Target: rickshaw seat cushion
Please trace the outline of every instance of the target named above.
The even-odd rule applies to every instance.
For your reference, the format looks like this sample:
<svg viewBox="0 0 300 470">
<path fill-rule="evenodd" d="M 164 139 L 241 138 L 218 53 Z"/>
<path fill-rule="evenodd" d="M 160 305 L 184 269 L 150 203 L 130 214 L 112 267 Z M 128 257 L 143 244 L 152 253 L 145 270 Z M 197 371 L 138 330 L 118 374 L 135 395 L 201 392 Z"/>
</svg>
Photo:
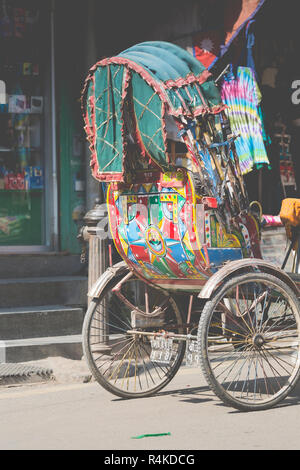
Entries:
<svg viewBox="0 0 300 470">
<path fill-rule="evenodd" d="M 280 217 L 282 222 L 285 226 L 287 235 L 289 239 L 292 239 L 292 232 L 293 232 L 292 228 L 300 227 L 300 199 L 292 198 L 285 198 L 282 202 L 280 213 Z"/>
</svg>

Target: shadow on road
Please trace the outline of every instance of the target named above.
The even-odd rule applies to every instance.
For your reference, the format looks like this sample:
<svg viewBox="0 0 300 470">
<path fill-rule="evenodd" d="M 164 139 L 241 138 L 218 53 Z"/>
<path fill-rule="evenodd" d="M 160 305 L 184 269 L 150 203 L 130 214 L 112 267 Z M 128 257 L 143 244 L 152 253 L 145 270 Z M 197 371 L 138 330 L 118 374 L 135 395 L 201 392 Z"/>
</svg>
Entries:
<svg viewBox="0 0 300 470">
<path fill-rule="evenodd" d="M 203 386 L 201 387 L 187 387 L 178 389 L 170 390 L 166 390 L 158 393 L 149 398 L 161 397 L 166 396 L 179 397 L 183 398 L 179 401 L 198 404 L 213 401 L 211 397 L 212 392 L 208 386 Z M 278 404 L 275 408 L 279 408 L 298 405 L 300 402 L 300 379 L 296 386 L 289 396 L 282 402 Z M 244 412 L 229 408 L 221 401 L 217 400 L 216 402 L 216 406 L 221 406 L 229 409 L 229 413 L 244 413 Z M 128 399 L 122 398 L 117 398 L 112 401 L 123 401 Z M 263 411 L 257 411 L 260 413 Z"/>
<path fill-rule="evenodd" d="M 205 392 L 210 392 L 210 390 L 208 386 L 203 386 L 205 387 L 187 387 L 182 389 L 170 390 L 158 393 L 157 396 L 165 396 L 167 395 L 175 397 L 182 397 L 186 396 L 187 397 L 179 401 L 198 404 L 200 403 L 207 402 L 212 400 L 212 398 L 205 396 Z M 198 394 L 202 394 L 201 397 L 199 396 L 196 397 L 195 395 L 200 395 Z"/>
<path fill-rule="evenodd" d="M 181 401 L 193 403 L 201 403 L 213 400 L 210 397 L 203 395 L 204 393 L 209 392 L 211 393 L 208 385 L 203 387 L 187 387 L 179 389 L 170 390 L 166 390 L 161 392 L 159 392 L 154 395 L 150 397 L 144 397 L 147 398 L 157 398 L 165 396 L 182 397 L 186 397 L 185 399 L 179 400 Z M 116 398 L 111 401 L 120 401 L 127 400 L 126 398 Z M 195 397 L 200 394 L 203 396 Z"/>
</svg>

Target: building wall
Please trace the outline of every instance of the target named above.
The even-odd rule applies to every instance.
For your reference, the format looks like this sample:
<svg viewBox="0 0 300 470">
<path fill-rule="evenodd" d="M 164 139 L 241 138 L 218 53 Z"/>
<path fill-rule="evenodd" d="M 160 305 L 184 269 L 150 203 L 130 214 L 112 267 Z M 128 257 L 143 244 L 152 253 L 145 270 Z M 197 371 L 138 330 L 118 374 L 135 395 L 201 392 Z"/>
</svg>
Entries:
<svg viewBox="0 0 300 470">
<path fill-rule="evenodd" d="M 149 40 L 162 40 L 174 42 L 185 42 L 189 41 L 189 36 L 194 33 L 208 27 L 208 20 L 212 25 L 211 18 L 216 22 L 222 9 L 215 8 L 217 0 L 187 0 L 184 2 L 176 0 L 169 0 L 145 2 L 133 0 L 129 2 L 96 2 L 96 12 L 94 20 L 95 39 L 98 56 L 108 56 L 113 55 L 136 43 Z"/>
<path fill-rule="evenodd" d="M 133 0 L 129 2 L 104 2 L 97 0 L 88 0 L 76 2 L 72 0 L 48 0 L 41 8 L 48 11 L 49 19 L 53 11 L 54 25 L 54 57 L 55 77 L 51 62 L 51 51 L 46 54 L 49 63 L 46 72 L 48 94 L 44 101 L 46 111 L 45 118 L 48 128 L 45 143 L 46 152 L 45 163 L 47 170 L 47 190 L 45 194 L 45 206 L 47 210 L 45 226 L 45 249 L 75 253 L 80 251 L 80 246 L 76 238 L 83 216 L 94 204 L 97 197 L 101 196 L 100 186 L 91 176 L 89 164 L 90 153 L 85 138 L 79 100 L 84 81 L 90 67 L 104 56 L 114 55 L 136 43 L 148 40 L 164 40 L 174 42 L 188 48 L 191 33 L 199 31 L 204 27 L 211 8 L 215 1 L 199 0 L 187 0 L 183 2 L 172 0 L 144 2 Z M 50 28 L 46 35 L 51 43 L 51 33 Z M 53 103 L 56 113 L 52 115 Z M 30 5 L 30 1 L 22 0 L 26 4 Z M 55 91 L 56 99 L 50 94 Z M 56 205 L 56 197 L 58 197 L 58 209 Z M 53 141 L 56 133 L 57 142 Z"/>
</svg>

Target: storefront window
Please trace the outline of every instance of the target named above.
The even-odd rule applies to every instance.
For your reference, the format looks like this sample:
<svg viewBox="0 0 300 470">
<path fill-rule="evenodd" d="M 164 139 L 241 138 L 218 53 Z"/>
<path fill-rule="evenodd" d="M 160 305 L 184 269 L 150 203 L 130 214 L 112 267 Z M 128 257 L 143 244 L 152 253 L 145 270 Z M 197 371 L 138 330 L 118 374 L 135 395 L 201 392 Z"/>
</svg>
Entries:
<svg viewBox="0 0 300 470">
<path fill-rule="evenodd" d="M 44 131 L 45 101 L 45 83 L 46 63 L 48 55 L 45 50 L 45 37 L 47 26 L 47 19 L 39 6 L 40 2 L 32 0 L 0 0 L 0 157 L 0 246 L 19 245 L 43 245 L 45 235 L 44 225 L 45 221 L 44 200 L 45 174 Z"/>
</svg>

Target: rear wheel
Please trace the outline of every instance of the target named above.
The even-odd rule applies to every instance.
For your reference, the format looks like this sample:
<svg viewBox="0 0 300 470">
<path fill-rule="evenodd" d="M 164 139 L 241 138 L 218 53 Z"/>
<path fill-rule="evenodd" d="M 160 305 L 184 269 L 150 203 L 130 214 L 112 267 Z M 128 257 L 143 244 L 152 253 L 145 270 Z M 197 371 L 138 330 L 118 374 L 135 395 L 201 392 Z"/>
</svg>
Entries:
<svg viewBox="0 0 300 470">
<path fill-rule="evenodd" d="M 300 374 L 300 355 L 299 351 L 300 337 L 299 302 L 294 292 L 280 279 L 264 273 L 248 273 L 233 277 L 222 286 L 205 306 L 200 319 L 198 333 L 198 343 L 202 370 L 209 384 L 218 397 L 226 404 L 243 411 L 250 411 L 270 408 L 285 398 L 296 384 Z"/>
<path fill-rule="evenodd" d="M 133 277 L 120 282 L 120 279 L 114 281 L 103 292 L 100 298 L 91 302 L 86 315 L 83 328 L 83 344 L 85 356 L 94 377 L 104 388 L 118 396 L 128 398 L 149 396 L 160 390 L 168 384 L 177 372 L 183 359 L 185 351 L 185 342 L 173 336 L 184 333 L 182 316 L 173 299 L 164 291 L 150 287 L 142 281 Z"/>
</svg>

